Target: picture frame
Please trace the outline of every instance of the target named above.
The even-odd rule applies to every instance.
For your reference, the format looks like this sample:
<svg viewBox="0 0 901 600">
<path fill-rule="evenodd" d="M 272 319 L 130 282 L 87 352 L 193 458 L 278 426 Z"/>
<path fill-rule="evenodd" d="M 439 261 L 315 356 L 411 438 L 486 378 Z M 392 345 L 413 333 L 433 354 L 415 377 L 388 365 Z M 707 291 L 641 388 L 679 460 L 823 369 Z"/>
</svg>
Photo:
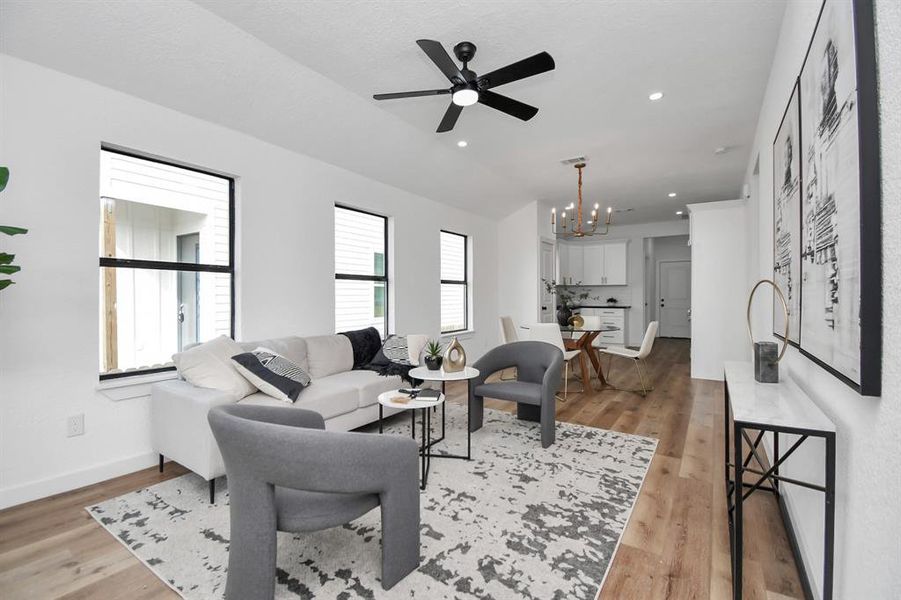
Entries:
<svg viewBox="0 0 901 600">
<path fill-rule="evenodd" d="M 797 81 L 800 105 L 801 173 L 801 277 L 800 352 L 862 395 L 875 396 L 881 395 L 882 316 L 881 179 L 880 168 L 875 33 L 872 0 L 824 0 Z"/>
<path fill-rule="evenodd" d="M 782 292 L 785 298 L 789 319 L 787 340 L 783 337 L 786 330 L 784 312 L 774 293 L 773 335 L 796 347 L 800 347 L 801 279 L 801 198 L 802 186 L 799 81 L 797 77 L 773 143 L 773 280 Z"/>
</svg>

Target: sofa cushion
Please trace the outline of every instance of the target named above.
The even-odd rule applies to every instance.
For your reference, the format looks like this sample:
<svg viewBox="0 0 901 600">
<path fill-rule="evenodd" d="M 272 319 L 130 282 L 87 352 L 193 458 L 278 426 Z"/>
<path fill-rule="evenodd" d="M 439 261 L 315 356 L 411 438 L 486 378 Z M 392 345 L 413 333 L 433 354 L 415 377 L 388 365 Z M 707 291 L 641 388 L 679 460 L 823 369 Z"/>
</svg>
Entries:
<svg viewBox="0 0 901 600">
<path fill-rule="evenodd" d="M 193 347 L 180 353 L 175 354 L 172 358 L 180 375 L 188 382 L 198 387 L 214 389 L 230 393 L 238 400 L 257 391 L 255 387 L 239 373 L 230 357 L 243 353 L 242 347 L 229 337 L 223 335 L 207 342 Z"/>
<path fill-rule="evenodd" d="M 356 388 L 340 381 L 329 381 L 329 378 L 315 380 L 300 394 L 293 405 L 288 405 L 284 402 L 262 393 L 253 394 L 240 401 L 241 404 L 276 406 L 292 406 L 317 412 L 326 420 L 357 410 L 359 403 L 359 393 Z"/>
<path fill-rule="evenodd" d="M 353 370 L 334 374 L 320 381 L 328 381 L 339 385 L 352 387 L 357 391 L 358 407 L 363 408 L 377 403 L 378 395 L 383 392 L 405 387 L 403 382 L 399 376 L 380 376 L 376 372 L 368 370 Z"/>
<path fill-rule="evenodd" d="M 323 336 L 315 336 L 306 338 L 307 349 L 308 353 L 309 372 L 314 380 L 340 372 L 349 371 L 353 368 L 353 349 L 350 341 L 345 335 L 325 335 Z"/>
<path fill-rule="evenodd" d="M 309 373 L 308 350 L 307 344 L 305 338 L 294 336 L 288 336 L 286 337 L 270 339 L 250 342 L 241 342 L 240 345 L 246 353 L 254 350 L 259 347 L 267 348 L 284 357 L 292 362 L 305 371 Z"/>
</svg>

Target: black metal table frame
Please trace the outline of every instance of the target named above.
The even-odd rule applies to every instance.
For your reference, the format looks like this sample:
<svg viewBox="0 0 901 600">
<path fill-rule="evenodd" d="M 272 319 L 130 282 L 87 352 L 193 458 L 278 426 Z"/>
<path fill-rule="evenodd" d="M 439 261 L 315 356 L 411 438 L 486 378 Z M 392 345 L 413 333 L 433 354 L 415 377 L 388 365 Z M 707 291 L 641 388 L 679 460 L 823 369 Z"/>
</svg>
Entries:
<svg viewBox="0 0 901 600">
<path fill-rule="evenodd" d="M 750 423 L 732 420 L 732 435 L 730 436 L 730 399 L 728 383 L 724 383 L 724 402 L 725 406 L 724 455 L 727 510 L 732 568 L 733 600 L 740 600 L 742 596 L 743 525 L 743 502 L 754 492 L 760 490 L 772 493 L 776 498 L 796 562 L 800 567 L 800 576 L 806 598 L 813 598 L 811 585 L 779 485 L 782 482 L 823 492 L 825 509 L 824 526 L 824 563 L 823 600 L 833 600 L 833 586 L 835 526 L 835 483 L 836 437 L 833 431 L 777 426 L 759 423 Z M 810 437 L 824 438 L 826 446 L 825 486 L 779 475 L 779 467 Z M 766 463 L 757 451 L 766 432 L 773 432 L 773 458 L 771 466 L 764 472 Z M 785 453 L 780 455 L 779 433 L 801 435 Z M 754 484 L 743 481 L 745 471 L 760 477 Z M 743 442 L 748 442 L 749 454 L 744 457 Z M 742 493 L 736 493 L 736 482 L 741 482 Z M 751 468 L 750 463 L 752 459 L 758 463 L 759 469 Z M 748 430 L 757 431 L 756 438 L 752 440 Z M 730 477 L 730 469 L 734 469 L 734 479 Z M 730 458 L 730 442 L 733 454 Z"/>
<path fill-rule="evenodd" d="M 422 411 L 421 420 L 422 433 L 419 453 L 421 458 L 421 480 L 420 489 L 425 490 L 432 458 L 447 458 L 467 460 L 471 460 L 471 439 L 470 416 L 468 398 L 470 380 L 466 380 L 467 384 L 467 451 L 466 455 L 458 454 L 432 452 L 432 447 L 444 440 L 446 431 L 446 397 L 445 386 L 446 382 L 442 381 L 442 393 L 445 397 L 445 401 L 441 403 L 441 436 L 435 439 L 431 439 L 431 415 L 436 406 L 413 407 L 409 408 L 411 415 L 411 434 L 414 440 L 416 439 L 416 410 Z M 379 434 L 383 433 L 383 412 L 384 406 L 379 402 Z"/>
</svg>

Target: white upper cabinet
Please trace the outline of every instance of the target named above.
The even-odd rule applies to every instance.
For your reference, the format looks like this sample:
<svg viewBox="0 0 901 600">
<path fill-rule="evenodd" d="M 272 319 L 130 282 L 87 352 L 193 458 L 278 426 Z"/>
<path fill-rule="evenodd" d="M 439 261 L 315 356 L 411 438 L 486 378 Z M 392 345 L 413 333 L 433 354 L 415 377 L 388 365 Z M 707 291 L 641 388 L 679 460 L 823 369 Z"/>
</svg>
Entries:
<svg viewBox="0 0 901 600">
<path fill-rule="evenodd" d="M 628 285 L 627 256 L 627 242 L 604 244 L 604 285 Z"/>
<path fill-rule="evenodd" d="M 583 278 L 582 280 L 585 285 L 604 285 L 605 246 L 601 245 L 581 246 L 583 253 Z"/>
<path fill-rule="evenodd" d="M 560 258 L 558 283 L 565 285 L 571 285 L 581 281 L 583 285 L 599 286 L 604 285 L 628 285 L 627 254 L 627 241 L 619 241 L 601 244 L 595 244 L 580 242 L 562 243 L 558 244 Z"/>
</svg>

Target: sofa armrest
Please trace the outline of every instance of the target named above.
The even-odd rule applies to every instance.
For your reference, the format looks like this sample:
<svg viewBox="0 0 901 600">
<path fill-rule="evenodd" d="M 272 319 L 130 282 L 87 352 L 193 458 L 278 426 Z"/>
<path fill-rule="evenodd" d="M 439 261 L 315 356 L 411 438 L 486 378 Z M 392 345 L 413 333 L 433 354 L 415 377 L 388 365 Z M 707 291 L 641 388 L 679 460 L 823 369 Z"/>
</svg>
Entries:
<svg viewBox="0 0 901 600">
<path fill-rule="evenodd" d="M 208 480 L 225 474 L 224 465 L 217 445 L 208 424 L 207 414 L 212 407 L 236 403 L 238 398 L 234 394 L 217 390 L 197 387 L 183 380 L 171 380 L 153 384 L 151 388 L 151 439 L 154 450 L 188 468 Z"/>
</svg>

